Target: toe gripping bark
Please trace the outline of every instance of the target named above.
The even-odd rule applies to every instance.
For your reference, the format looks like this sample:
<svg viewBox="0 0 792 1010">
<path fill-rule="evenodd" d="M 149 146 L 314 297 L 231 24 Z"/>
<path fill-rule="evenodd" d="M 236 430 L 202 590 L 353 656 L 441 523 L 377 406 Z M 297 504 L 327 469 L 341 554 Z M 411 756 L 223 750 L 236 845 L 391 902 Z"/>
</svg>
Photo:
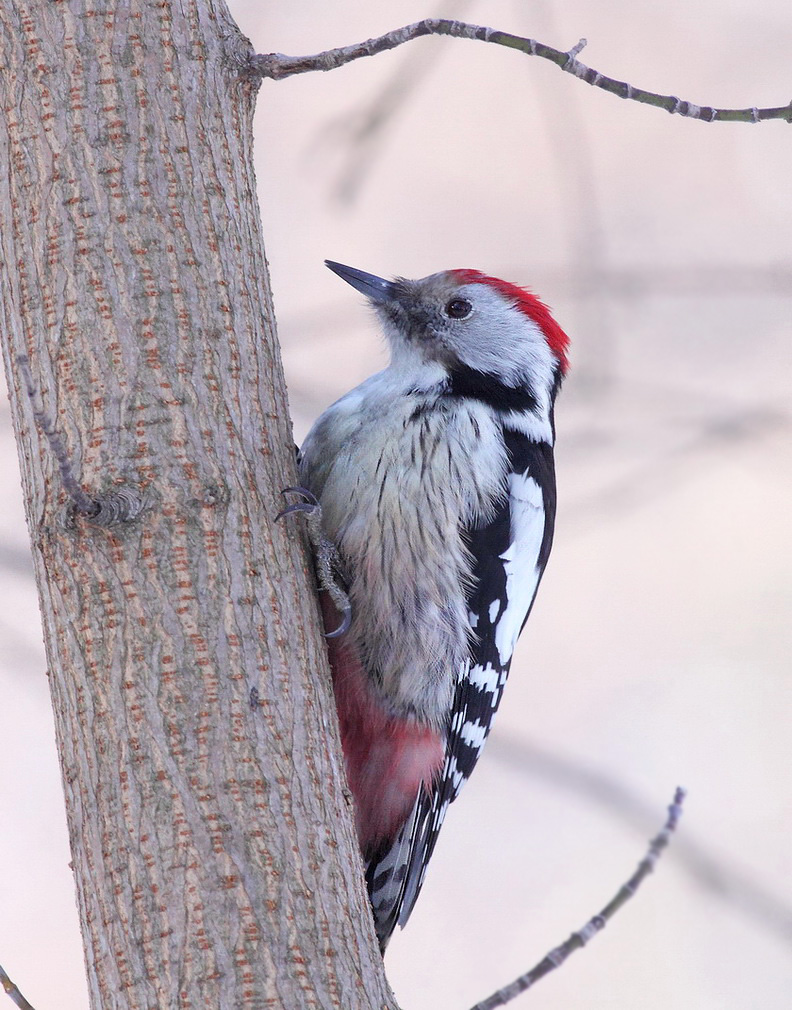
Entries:
<svg viewBox="0 0 792 1010">
<path fill-rule="evenodd" d="M 334 543 L 323 533 L 321 525 L 322 511 L 318 500 L 308 489 L 300 487 L 290 487 L 283 489 L 282 494 L 299 494 L 304 500 L 287 506 L 276 517 L 276 521 L 290 514 L 301 513 L 305 515 L 307 532 L 312 546 L 316 572 L 320 587 L 327 591 L 342 618 L 341 624 L 334 630 L 326 633 L 326 638 L 336 638 L 344 634 L 350 628 L 352 611 L 350 601 L 344 586 L 343 571 L 339 553 Z"/>
</svg>

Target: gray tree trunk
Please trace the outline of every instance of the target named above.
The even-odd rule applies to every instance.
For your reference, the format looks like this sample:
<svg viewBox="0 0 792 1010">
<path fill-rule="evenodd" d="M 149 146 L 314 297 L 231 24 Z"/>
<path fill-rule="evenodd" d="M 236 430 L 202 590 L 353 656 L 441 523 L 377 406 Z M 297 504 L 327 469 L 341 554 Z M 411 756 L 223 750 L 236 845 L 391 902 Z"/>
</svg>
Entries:
<svg viewBox="0 0 792 1010">
<path fill-rule="evenodd" d="M 255 89 L 239 72 L 250 49 L 220 0 L 89 2 L 85 0 L 0 0 L 0 286 L 2 335 L 38 581 L 92 1007 L 130 1010 L 288 1007 L 393 1008 L 370 922 L 349 809 L 312 579 L 295 527 L 273 524 L 281 488 L 294 481 L 291 434 L 256 201 L 250 136 Z M 26 354 L 45 410 L 63 435 L 75 477 L 101 505 L 119 491 L 144 504 L 136 519 L 108 527 L 75 515 L 17 366 L 17 355 Z"/>
</svg>

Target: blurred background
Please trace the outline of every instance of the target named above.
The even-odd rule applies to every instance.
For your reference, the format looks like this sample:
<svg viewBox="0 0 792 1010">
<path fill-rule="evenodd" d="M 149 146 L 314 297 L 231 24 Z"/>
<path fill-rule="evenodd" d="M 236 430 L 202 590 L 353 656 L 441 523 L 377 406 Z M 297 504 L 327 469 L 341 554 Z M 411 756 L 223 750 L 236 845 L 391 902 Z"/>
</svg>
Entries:
<svg viewBox="0 0 792 1010">
<path fill-rule="evenodd" d="M 792 129 L 783 123 L 706 125 L 625 101 L 587 86 L 546 62 L 483 43 L 433 38 L 334 71 L 262 84 L 256 131 L 260 203 L 297 439 L 324 407 L 386 361 L 363 299 L 321 266 L 325 256 L 375 273 L 416 277 L 445 268 L 473 267 L 534 288 L 573 339 L 573 368 L 557 408 L 559 508 L 555 550 L 519 650 L 496 729 L 475 776 L 450 812 L 415 913 L 388 950 L 388 975 L 404 1010 L 463 1010 L 525 970 L 597 912 L 634 869 L 679 783 L 690 790 L 680 831 L 654 877 L 594 943 L 513 1005 L 543 1008 L 778 1010 L 792 1006 L 792 524 L 790 520 L 792 403 Z M 232 11 L 258 51 L 303 54 L 351 43 L 427 16 L 449 16 L 531 36 L 563 50 L 588 37 L 581 59 L 610 77 L 705 105 L 774 107 L 789 101 L 792 16 L 787 0 L 697 0 L 584 2 L 411 0 L 267 3 L 231 0 Z M 87 1000 L 40 631 L 7 404 L 2 403 L 0 429 L 0 723 L 0 960 L 38 1010 L 85 1010 Z"/>
</svg>

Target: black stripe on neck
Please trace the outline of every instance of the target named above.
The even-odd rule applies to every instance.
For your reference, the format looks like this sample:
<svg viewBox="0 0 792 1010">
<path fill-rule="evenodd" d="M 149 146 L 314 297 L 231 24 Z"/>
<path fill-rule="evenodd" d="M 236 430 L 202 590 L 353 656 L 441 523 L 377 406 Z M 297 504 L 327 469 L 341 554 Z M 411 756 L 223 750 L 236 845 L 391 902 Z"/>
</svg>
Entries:
<svg viewBox="0 0 792 1010">
<path fill-rule="evenodd" d="M 475 399 L 503 412 L 532 412 L 536 410 L 537 400 L 532 390 L 526 385 L 515 387 L 504 384 L 499 377 L 491 373 L 480 371 L 464 365 L 458 364 L 449 369 L 447 386 L 443 394 L 452 397 Z"/>
</svg>

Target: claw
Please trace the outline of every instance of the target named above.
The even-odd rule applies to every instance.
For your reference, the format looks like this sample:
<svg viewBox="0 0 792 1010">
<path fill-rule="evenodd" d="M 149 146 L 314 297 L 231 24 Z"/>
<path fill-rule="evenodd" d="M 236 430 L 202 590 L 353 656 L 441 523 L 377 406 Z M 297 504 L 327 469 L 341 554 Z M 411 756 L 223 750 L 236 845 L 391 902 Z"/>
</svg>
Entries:
<svg viewBox="0 0 792 1010">
<path fill-rule="evenodd" d="M 311 513 L 315 509 L 320 507 L 317 499 L 313 493 L 306 488 L 295 486 L 282 489 L 281 494 L 285 495 L 291 493 L 300 494 L 307 500 L 286 507 L 277 514 L 275 518 L 276 522 L 280 520 L 283 516 L 297 512 Z"/>
<path fill-rule="evenodd" d="M 298 512 L 311 513 L 317 508 L 317 506 L 308 502 L 304 502 L 302 503 L 296 503 L 286 507 L 275 516 L 275 521 L 277 522 L 283 517 L 290 514 Z"/>
<path fill-rule="evenodd" d="M 348 602 L 342 609 L 343 616 L 342 621 L 338 628 L 331 632 L 326 632 L 324 637 L 328 639 L 340 637 L 348 631 L 351 625 L 351 620 L 352 610 L 351 606 Z"/>
<path fill-rule="evenodd" d="M 319 502 L 315 495 L 309 490 L 303 487 L 297 486 L 283 488 L 281 492 L 282 494 L 293 493 L 297 493 L 302 495 L 313 505 L 318 506 Z"/>
<path fill-rule="evenodd" d="M 313 548 L 316 571 L 320 588 L 328 592 L 338 612 L 342 614 L 342 621 L 338 628 L 325 634 L 325 638 L 336 638 L 346 633 L 351 626 L 352 612 L 350 601 L 338 579 L 344 580 L 337 548 L 323 533 L 321 527 L 321 506 L 315 495 L 304 487 L 287 487 L 282 490 L 282 495 L 292 493 L 301 495 L 305 500 L 287 506 L 276 515 L 275 522 L 290 514 L 303 513 L 307 515 L 307 531 Z"/>
</svg>

